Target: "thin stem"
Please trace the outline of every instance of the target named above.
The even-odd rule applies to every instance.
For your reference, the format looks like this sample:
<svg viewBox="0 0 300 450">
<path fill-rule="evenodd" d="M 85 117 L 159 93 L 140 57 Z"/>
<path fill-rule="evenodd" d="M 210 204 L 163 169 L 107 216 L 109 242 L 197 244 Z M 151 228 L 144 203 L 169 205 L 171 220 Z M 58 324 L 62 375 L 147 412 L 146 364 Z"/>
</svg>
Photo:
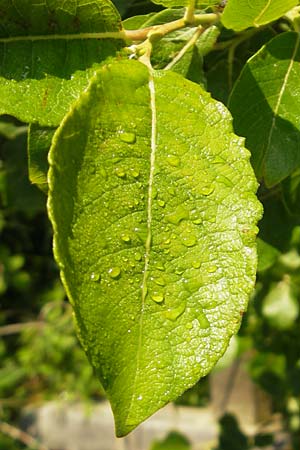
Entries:
<svg viewBox="0 0 300 450">
<path fill-rule="evenodd" d="M 235 46 L 235 47 L 239 45 L 243 42 L 247 40 L 262 30 L 262 26 L 260 29 L 252 29 L 247 31 L 242 34 L 235 37 L 235 38 L 222 42 L 216 43 L 213 49 L 214 50 L 218 51 L 220 50 L 224 50 L 228 48 L 228 47 Z"/>
<path fill-rule="evenodd" d="M 195 11 L 195 0 L 190 0 L 190 2 L 187 8 L 186 7 L 186 11 L 184 19 L 187 25 L 189 24 L 193 24 L 194 23 Z"/>
<path fill-rule="evenodd" d="M 33 447 L 37 449 L 35 450 L 49 450 L 47 447 L 40 443 L 30 435 L 22 430 L 19 429 L 5 422 L 1 421 L 0 422 L 0 432 L 10 437 L 15 440 L 18 440 L 28 447 Z"/>
<path fill-rule="evenodd" d="M 40 328 L 44 326 L 44 322 L 40 321 L 32 321 L 34 322 L 18 323 L 12 324 L 0 327 L 0 336 L 4 336 L 19 333 L 25 329 L 30 328 Z"/>
<path fill-rule="evenodd" d="M 187 43 L 179 52 L 173 59 L 164 69 L 164 70 L 168 70 L 172 68 L 185 54 L 191 47 L 195 45 L 196 42 L 200 36 L 205 30 L 206 29 L 201 26 L 199 26 L 196 31 L 192 37 Z"/>
<path fill-rule="evenodd" d="M 124 30 L 125 38 L 132 41 L 142 41 L 148 38 L 152 41 L 156 39 L 160 39 L 170 32 L 175 31 L 190 25 L 186 21 L 185 17 L 180 19 L 160 25 L 157 25 L 137 30 Z M 202 14 L 194 15 L 192 26 L 197 26 L 201 25 L 206 27 L 212 25 L 220 20 L 220 13 L 211 13 L 207 14 Z"/>
</svg>

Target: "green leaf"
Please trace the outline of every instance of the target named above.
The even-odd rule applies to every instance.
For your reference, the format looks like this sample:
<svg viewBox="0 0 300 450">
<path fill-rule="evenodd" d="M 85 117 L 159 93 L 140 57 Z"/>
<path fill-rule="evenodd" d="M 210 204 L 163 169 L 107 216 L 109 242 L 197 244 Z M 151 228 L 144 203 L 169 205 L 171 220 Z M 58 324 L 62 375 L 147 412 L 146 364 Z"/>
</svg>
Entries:
<svg viewBox="0 0 300 450">
<path fill-rule="evenodd" d="M 263 301 L 262 312 L 270 324 L 274 327 L 280 330 L 285 330 L 292 327 L 299 313 L 299 305 L 297 299 L 291 289 L 289 277 L 286 277 L 285 279 L 278 283 L 272 288 Z"/>
<path fill-rule="evenodd" d="M 191 445 L 187 439 L 181 434 L 177 432 L 172 432 L 168 434 L 168 436 L 162 441 L 156 442 L 152 445 L 150 450 L 189 450 L 191 449 Z"/>
<path fill-rule="evenodd" d="M 276 20 L 285 14 L 285 13 L 298 4 L 298 0 L 288 0 L 284 1 L 280 0 L 258 0 L 254 1 L 244 0 L 228 0 L 227 4 L 222 15 L 222 22 L 225 27 L 236 31 L 240 31 L 250 27 L 258 27 Z"/>
<path fill-rule="evenodd" d="M 234 118 L 234 128 L 237 133 L 246 137 L 246 146 L 252 151 L 252 162 L 258 179 L 264 177 L 267 186 L 271 187 L 282 180 L 294 171 L 300 164 L 299 140 L 300 136 L 300 105 L 297 100 L 300 94 L 300 53 L 299 44 L 300 34 L 292 32 L 287 32 L 276 37 L 267 44 L 251 58 L 244 68 L 232 92 L 229 102 L 229 106 Z"/>
<path fill-rule="evenodd" d="M 5 207 L 13 211 L 20 211 L 28 215 L 32 215 L 45 210 L 45 199 L 43 195 L 36 187 L 31 185 L 28 179 L 26 144 L 27 135 L 23 129 L 23 134 L 19 134 L 16 138 L 6 142 L 2 147 L 1 151 L 3 160 L 0 170 L 1 188 L 0 190 L 1 202 Z"/>
<path fill-rule="evenodd" d="M 48 153 L 51 146 L 52 139 L 55 131 L 55 128 L 40 127 L 33 124 L 29 126 L 28 141 L 28 158 L 29 178 L 32 184 L 36 184 L 43 192 L 47 193 L 48 189 L 47 179 L 48 165 Z"/>
<path fill-rule="evenodd" d="M 32 0 L 17 0 L 13 2 L 9 0 L 2 0 L 0 7 L 1 24 L 0 37 L 0 56 L 1 60 L 0 85 L 0 114 L 10 114 L 25 122 L 37 122 L 46 126 L 58 126 L 72 103 L 88 85 L 89 79 L 102 61 L 114 54 L 123 45 L 121 39 L 122 35 L 120 17 L 110 0 L 71 0 L 64 2 L 53 0 L 48 4 L 44 2 L 38 4 Z M 108 36 L 116 36 L 109 40 Z"/>
<path fill-rule="evenodd" d="M 257 184 L 248 160 L 250 156 L 243 146 L 243 140 L 232 133 L 231 117 L 223 105 L 215 101 L 197 85 L 172 72 L 151 72 L 142 64 L 133 60 L 112 64 L 99 71 L 89 88 L 66 118 L 54 137 L 50 152 L 49 193 L 49 211 L 54 230 L 54 249 L 68 295 L 74 307 L 81 341 L 110 400 L 115 417 L 117 435 L 125 435 L 164 404 L 174 399 L 208 373 L 225 350 L 231 335 L 237 331 L 254 282 L 256 263 L 255 245 L 256 223 L 262 211 L 254 194 Z"/>
<path fill-rule="evenodd" d="M 260 272 L 267 270 L 268 268 L 272 267 L 277 260 L 280 254 L 280 252 L 275 248 L 271 245 L 259 238 L 257 241 L 258 263 L 257 271 Z"/>
<path fill-rule="evenodd" d="M 299 168 L 282 182 L 282 191 L 284 203 L 289 213 L 296 216 L 300 217 L 300 168 Z"/>
</svg>

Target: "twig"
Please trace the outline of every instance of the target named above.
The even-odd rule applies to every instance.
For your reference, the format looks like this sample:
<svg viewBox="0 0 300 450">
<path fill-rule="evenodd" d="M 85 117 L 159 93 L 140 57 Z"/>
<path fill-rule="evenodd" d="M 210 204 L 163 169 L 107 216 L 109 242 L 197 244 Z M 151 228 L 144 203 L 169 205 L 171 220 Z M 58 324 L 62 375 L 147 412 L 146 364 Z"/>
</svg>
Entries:
<svg viewBox="0 0 300 450">
<path fill-rule="evenodd" d="M 25 329 L 30 328 L 38 328 L 42 327 L 46 324 L 45 323 L 41 321 L 32 321 L 34 322 L 18 323 L 12 324 L 0 327 L 0 336 L 4 336 L 19 333 Z"/>
<path fill-rule="evenodd" d="M 24 444 L 28 447 L 33 447 L 37 450 L 49 450 L 49 448 L 42 444 L 41 444 L 29 434 L 13 426 L 8 423 L 1 421 L 0 422 L 0 432 L 10 437 L 15 440 L 18 440 Z"/>
<path fill-rule="evenodd" d="M 192 37 L 173 59 L 164 69 L 164 70 L 168 70 L 172 68 L 185 54 L 191 47 L 193 47 L 200 36 L 205 30 L 206 29 L 201 26 L 199 26 L 196 31 Z"/>
<path fill-rule="evenodd" d="M 191 25 L 187 22 L 185 18 L 182 18 L 177 20 L 160 25 L 151 26 L 143 29 L 135 30 L 124 30 L 125 36 L 126 39 L 134 41 L 142 41 L 148 38 L 156 36 L 160 38 L 164 36 L 169 33 Z M 198 25 L 207 26 L 212 25 L 220 20 L 220 13 L 210 13 L 208 14 L 202 14 L 194 15 L 192 26 L 200 26 Z"/>
</svg>

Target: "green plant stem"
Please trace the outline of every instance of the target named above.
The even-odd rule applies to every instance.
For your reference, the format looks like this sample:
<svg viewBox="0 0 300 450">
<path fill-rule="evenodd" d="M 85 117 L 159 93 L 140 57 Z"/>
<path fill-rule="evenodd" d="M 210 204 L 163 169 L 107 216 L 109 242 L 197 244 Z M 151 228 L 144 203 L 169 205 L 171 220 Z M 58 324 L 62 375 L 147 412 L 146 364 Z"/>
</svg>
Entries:
<svg viewBox="0 0 300 450">
<path fill-rule="evenodd" d="M 195 9 L 195 0 L 190 0 L 189 6 L 186 9 L 185 17 L 184 18 L 186 23 L 189 24 L 193 24 L 194 22 L 195 13 L 194 15 Z"/>
<path fill-rule="evenodd" d="M 202 14 L 194 15 L 194 20 L 193 18 L 192 24 L 188 22 L 185 17 L 165 24 L 152 26 L 137 30 L 124 30 L 124 35 L 127 40 L 136 41 L 143 41 L 147 39 L 156 40 L 160 39 L 169 33 L 191 25 L 196 26 L 200 25 L 204 27 L 210 26 L 214 24 L 220 20 L 220 13 L 210 13 L 208 14 Z"/>
<path fill-rule="evenodd" d="M 26 329 L 33 328 L 40 328 L 44 326 L 44 322 L 40 321 L 36 321 L 32 322 L 22 323 L 17 323 L 4 326 L 0 327 L 0 336 L 4 336 L 14 334 L 20 333 L 22 331 Z"/>
<path fill-rule="evenodd" d="M 243 42 L 249 39 L 253 36 L 258 32 L 262 30 L 262 26 L 258 29 L 251 29 L 246 31 L 241 34 L 237 35 L 235 38 L 222 42 L 216 43 L 213 49 L 213 50 L 217 51 L 221 50 L 225 50 L 232 46 L 236 47 L 242 43 Z"/>
<path fill-rule="evenodd" d="M 200 36 L 205 30 L 206 29 L 201 26 L 199 26 L 196 31 L 192 37 L 187 43 L 179 52 L 173 59 L 164 69 L 164 70 L 168 70 L 172 68 L 185 54 L 191 47 L 195 45 L 196 42 Z"/>
</svg>

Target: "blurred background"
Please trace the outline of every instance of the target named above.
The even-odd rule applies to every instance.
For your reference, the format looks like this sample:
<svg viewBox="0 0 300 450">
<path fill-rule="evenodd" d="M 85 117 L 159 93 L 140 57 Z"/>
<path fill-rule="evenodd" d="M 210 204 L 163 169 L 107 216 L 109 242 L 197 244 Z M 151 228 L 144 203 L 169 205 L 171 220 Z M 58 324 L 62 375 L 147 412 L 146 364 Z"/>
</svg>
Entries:
<svg viewBox="0 0 300 450">
<path fill-rule="evenodd" d="M 75 335 L 71 308 L 66 298 L 52 254 L 52 233 L 46 211 L 46 195 L 28 180 L 27 127 L 9 117 L 0 117 L 0 450 L 40 449 L 47 450 L 185 450 L 193 449 L 230 450 L 278 449 L 295 450 L 300 448 L 300 328 L 299 309 L 300 287 L 300 172 L 296 173 L 281 185 L 269 191 L 263 185 L 258 192 L 265 209 L 265 215 L 260 224 L 259 255 L 259 267 L 256 288 L 238 336 L 234 337 L 227 352 L 211 375 L 203 379 L 176 402 L 154 416 L 129 437 L 119 440 L 115 440 L 111 414 L 99 382 L 95 377 Z M 222 52 L 216 52 L 205 60 L 210 90 L 216 98 L 224 101 L 226 86 L 214 67 L 222 67 Z M 157 11 L 161 8 L 146 1 L 115 1 L 124 18 Z M 236 57 L 242 59 L 249 55 L 249 48 L 240 48 Z"/>
</svg>

